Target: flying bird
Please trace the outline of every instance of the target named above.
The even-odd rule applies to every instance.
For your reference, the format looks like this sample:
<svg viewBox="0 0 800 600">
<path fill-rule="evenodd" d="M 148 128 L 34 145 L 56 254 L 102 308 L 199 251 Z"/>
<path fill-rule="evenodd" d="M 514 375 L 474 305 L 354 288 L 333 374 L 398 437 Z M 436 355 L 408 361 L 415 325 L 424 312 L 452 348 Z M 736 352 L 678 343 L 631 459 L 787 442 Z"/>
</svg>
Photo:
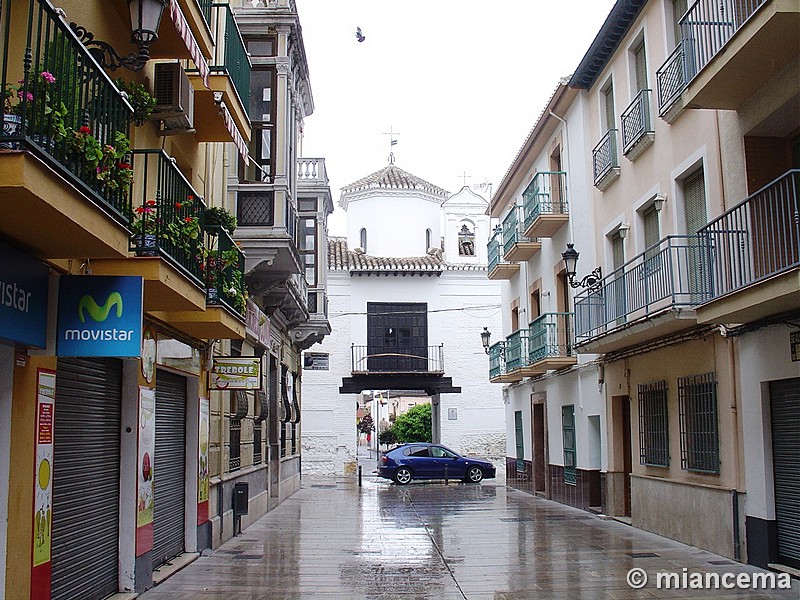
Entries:
<svg viewBox="0 0 800 600">
<path fill-rule="evenodd" d="M 360 27 L 357 27 L 355 34 L 356 38 L 357 38 L 358 42 L 362 42 L 365 40 L 365 36 L 363 35 Z"/>
</svg>

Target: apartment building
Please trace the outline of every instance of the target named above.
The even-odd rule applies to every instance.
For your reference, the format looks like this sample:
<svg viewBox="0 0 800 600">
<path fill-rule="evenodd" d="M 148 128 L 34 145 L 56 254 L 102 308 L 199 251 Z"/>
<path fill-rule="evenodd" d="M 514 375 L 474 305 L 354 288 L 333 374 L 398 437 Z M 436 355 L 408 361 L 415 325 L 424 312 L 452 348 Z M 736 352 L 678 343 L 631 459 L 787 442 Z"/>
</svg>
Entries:
<svg viewBox="0 0 800 600">
<path fill-rule="evenodd" d="M 587 184 L 576 194 L 576 185 L 568 185 L 570 221 L 577 215 L 590 219 L 589 226 L 570 234 L 571 251 L 564 251 L 563 274 L 578 287 L 572 298 L 574 324 L 567 341 L 568 353 L 594 364 L 594 388 L 603 396 L 600 433 L 600 472 L 600 511 L 631 520 L 633 525 L 752 564 L 795 564 L 798 546 L 797 489 L 791 485 L 799 456 L 791 438 L 797 405 L 798 373 L 796 350 L 798 248 L 796 169 L 798 122 L 797 44 L 789 39 L 798 22 L 798 6 L 780 2 L 618 1 L 568 83 L 576 95 L 569 105 L 579 118 L 553 108 L 558 90 L 507 175 L 512 181 L 517 169 L 535 181 L 546 154 L 530 143 L 555 115 L 560 126 L 582 133 L 568 141 L 568 178 L 583 169 Z M 534 406 L 541 388 L 554 380 L 560 393 L 582 406 L 590 387 L 569 388 L 568 371 L 530 372 L 530 341 L 539 335 L 533 323 L 519 336 L 527 339 L 528 357 L 514 335 L 517 305 L 530 310 L 537 300 L 523 294 L 518 278 L 547 272 L 536 257 L 515 259 L 506 227 L 489 244 L 504 250 L 495 275 L 511 278 L 503 299 L 510 334 L 491 356 L 490 380 L 510 382 L 509 395 L 527 382 Z M 531 451 L 534 459 L 532 478 L 552 482 L 553 466 L 581 465 L 581 447 L 572 452 L 568 442 L 581 437 L 579 421 L 564 407 L 560 420 L 551 414 L 543 437 L 535 415 L 530 423 L 532 445 L 509 455 L 509 463 Z M 505 220 L 520 200 L 511 192 L 493 199 L 492 211 Z M 546 438 L 549 460 L 536 462 L 537 436 Z M 580 507 L 583 487 L 576 478 L 574 495 L 558 499 Z M 559 492 L 541 483 L 532 486 L 553 498 Z M 542 255 L 553 240 L 540 238 Z M 529 227 L 524 244 L 536 243 Z M 522 412 L 523 433 L 530 424 Z"/>
<path fill-rule="evenodd" d="M 295 465 L 261 459 L 279 454 L 297 425 L 297 399 L 281 391 L 294 383 L 281 344 L 295 349 L 327 329 L 308 308 L 290 329 L 261 293 L 249 291 L 253 263 L 233 236 L 238 197 L 229 188 L 237 164 L 252 164 L 251 61 L 231 4 L 191 0 L 148 2 L 62 2 L 57 8 L 48 0 L 3 0 L 0 10 L 2 37 L 3 130 L 0 136 L 0 193 L 4 214 L 0 222 L 0 351 L 2 428 L 0 432 L 1 596 L 20 598 L 102 598 L 117 592 L 142 592 L 205 548 L 215 547 L 251 516 L 267 509 L 274 488 L 274 504 L 298 485 L 289 473 Z M 327 213 L 324 161 L 314 160 L 301 180 L 294 141 L 277 170 L 294 179 L 289 186 L 319 224 Z M 251 391 L 222 391 L 221 358 L 248 356 Z M 244 473 L 261 479 L 239 498 L 237 519 L 233 518 L 234 485 Z M 298 19 L 289 3 L 271 2 L 260 11 L 276 11 L 284 22 Z M 295 252 L 324 246 L 309 237 Z M 256 360 L 262 348 L 283 362 Z"/>
</svg>

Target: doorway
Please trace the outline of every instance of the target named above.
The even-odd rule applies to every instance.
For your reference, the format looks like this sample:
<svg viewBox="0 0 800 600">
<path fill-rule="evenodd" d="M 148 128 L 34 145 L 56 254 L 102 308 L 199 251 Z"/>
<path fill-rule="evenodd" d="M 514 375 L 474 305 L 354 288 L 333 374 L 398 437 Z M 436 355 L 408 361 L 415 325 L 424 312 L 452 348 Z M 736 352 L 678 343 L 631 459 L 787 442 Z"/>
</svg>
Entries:
<svg viewBox="0 0 800 600">
<path fill-rule="evenodd" d="M 546 451 L 545 428 L 545 406 L 543 402 L 540 402 L 532 404 L 532 445 L 533 473 L 534 491 L 546 496 L 546 474 L 547 462 L 545 454 Z"/>
</svg>

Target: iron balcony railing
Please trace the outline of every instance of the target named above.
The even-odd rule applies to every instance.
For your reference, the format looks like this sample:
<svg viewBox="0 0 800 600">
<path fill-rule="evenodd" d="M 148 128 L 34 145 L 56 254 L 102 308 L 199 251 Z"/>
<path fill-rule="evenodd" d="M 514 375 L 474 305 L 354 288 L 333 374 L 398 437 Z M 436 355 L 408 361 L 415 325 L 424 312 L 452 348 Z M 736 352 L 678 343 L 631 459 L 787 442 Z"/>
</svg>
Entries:
<svg viewBox="0 0 800 600">
<path fill-rule="evenodd" d="M 247 297 L 244 279 L 245 265 L 245 256 L 228 232 L 220 226 L 206 226 L 204 279 L 207 293 L 207 304 L 212 305 L 221 305 L 244 318 L 247 311 Z"/>
<path fill-rule="evenodd" d="M 242 105 L 246 108 L 249 104 L 250 90 L 250 79 L 251 63 L 244 42 L 230 6 L 226 3 L 212 3 L 210 12 L 212 33 L 216 42 L 213 60 L 209 66 L 212 73 L 222 73 L 227 75 L 231 80 Z"/>
<path fill-rule="evenodd" d="M 526 231 L 541 214 L 568 214 L 568 207 L 566 189 L 566 171 L 541 171 L 536 173 L 523 193 L 524 227 Z"/>
<path fill-rule="evenodd" d="M 514 244 L 532 241 L 523 235 L 522 206 L 513 206 L 504 219 L 502 227 L 503 251 L 503 257 L 507 256 L 512 251 Z"/>
<path fill-rule="evenodd" d="M 212 21 L 212 15 L 211 17 L 212 7 L 212 0 L 197 0 L 197 3 L 205 19 L 206 23 L 210 25 Z"/>
<path fill-rule="evenodd" d="M 506 338 L 505 351 L 506 370 L 510 372 L 521 368 L 528 365 L 529 330 L 526 328 L 515 331 Z"/>
<path fill-rule="evenodd" d="M 432 373 L 439 374 L 444 373 L 444 345 L 423 347 L 418 349 L 408 348 L 383 348 L 377 349 L 366 346 L 352 344 L 351 350 L 351 364 L 353 373 Z"/>
<path fill-rule="evenodd" d="M 573 313 L 545 313 L 529 324 L 528 347 L 528 365 L 553 357 L 563 357 L 572 355 L 573 339 Z"/>
<path fill-rule="evenodd" d="M 506 374 L 505 355 L 504 356 L 505 346 L 505 341 L 499 341 L 489 347 L 489 376 L 491 380 L 502 375 Z"/>
<path fill-rule="evenodd" d="M 203 246 L 202 226 L 204 218 L 205 204 L 172 159 L 163 149 L 142 149 L 131 151 L 131 162 L 135 176 L 131 192 L 137 217 L 134 223 L 131 249 L 142 255 L 159 255 L 170 262 L 202 287 L 204 282 L 202 250 Z"/>
<path fill-rule="evenodd" d="M 627 323 L 646 318 L 664 310 L 676 307 L 692 307 L 709 300 L 709 275 L 705 257 L 707 250 L 702 236 L 668 236 L 632 259 L 599 281 L 597 285 L 578 294 L 575 298 L 575 333 L 578 344 L 610 332 Z"/>
<path fill-rule="evenodd" d="M 725 45 L 742 27 L 768 0 L 697 0 L 687 11 L 679 23 L 681 42 L 657 73 L 659 96 L 659 112 L 663 115 L 679 96 L 692 79 L 716 56 Z"/>
<path fill-rule="evenodd" d="M 619 168 L 619 162 L 616 137 L 618 129 L 609 129 L 598 143 L 593 150 L 593 165 L 594 181 L 596 186 L 613 168 Z"/>
<path fill-rule="evenodd" d="M 676 47 L 664 63 L 656 73 L 659 108 L 659 115 L 664 116 L 680 97 L 687 84 L 689 78 L 687 72 L 685 56 L 686 41 L 682 40 Z"/>
<path fill-rule="evenodd" d="M 710 274 L 712 299 L 725 295 L 770 277 L 800 266 L 800 202 L 798 198 L 800 187 L 800 169 L 793 169 L 759 190 L 702 228 L 699 233 L 707 253 L 704 258 Z"/>
<path fill-rule="evenodd" d="M 488 271 L 491 272 L 501 261 L 502 255 L 501 250 L 502 228 L 497 226 L 494 231 L 492 237 L 488 243 L 487 250 L 488 248 Z"/>
<path fill-rule="evenodd" d="M 641 140 L 648 134 L 652 134 L 654 132 L 651 120 L 650 100 L 651 94 L 651 89 L 643 89 L 637 95 L 632 102 L 621 115 L 622 136 L 623 144 L 623 153 L 626 154 Z"/>
<path fill-rule="evenodd" d="M 30 0 L 26 2 L 3 0 L 0 7 L 4 36 L 0 74 L 4 101 L 0 107 L 3 123 L 0 148 L 26 150 L 35 154 L 87 196 L 100 208 L 121 224 L 128 226 L 131 216 L 130 195 L 116 175 L 122 165 L 127 164 L 127 151 L 132 109 L 115 85 L 63 20 L 49 0 Z"/>
<path fill-rule="evenodd" d="M 310 314 L 323 315 L 327 320 L 328 314 L 328 301 L 326 291 L 313 289 L 308 291 L 308 310 Z"/>
</svg>

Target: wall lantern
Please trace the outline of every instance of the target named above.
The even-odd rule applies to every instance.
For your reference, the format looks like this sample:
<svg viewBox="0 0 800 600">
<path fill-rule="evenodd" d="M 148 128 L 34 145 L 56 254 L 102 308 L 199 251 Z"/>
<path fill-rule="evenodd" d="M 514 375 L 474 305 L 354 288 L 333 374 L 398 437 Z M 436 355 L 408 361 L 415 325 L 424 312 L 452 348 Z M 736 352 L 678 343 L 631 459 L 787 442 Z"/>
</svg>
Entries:
<svg viewBox="0 0 800 600">
<path fill-rule="evenodd" d="M 483 347 L 486 354 L 489 355 L 490 341 L 491 334 L 487 327 L 484 327 L 483 332 L 480 333 Z"/>
<path fill-rule="evenodd" d="M 584 288 L 591 288 L 596 287 L 602 277 L 600 266 L 596 267 L 591 273 L 587 275 L 579 282 L 575 282 L 576 270 L 577 263 L 579 256 L 579 252 L 574 249 L 574 244 L 568 242 L 566 251 L 562 253 L 569 285 L 573 288 L 583 287 Z"/>
<path fill-rule="evenodd" d="M 150 45 L 158 39 L 158 31 L 163 12 L 170 0 L 128 0 L 128 4 L 131 21 L 131 42 L 137 46 L 139 52 L 134 52 L 122 57 L 109 43 L 94 39 L 94 35 L 83 27 L 73 22 L 69 25 L 102 68 L 109 69 L 113 71 L 120 67 L 124 67 L 133 71 L 140 71 L 150 58 Z"/>
</svg>

